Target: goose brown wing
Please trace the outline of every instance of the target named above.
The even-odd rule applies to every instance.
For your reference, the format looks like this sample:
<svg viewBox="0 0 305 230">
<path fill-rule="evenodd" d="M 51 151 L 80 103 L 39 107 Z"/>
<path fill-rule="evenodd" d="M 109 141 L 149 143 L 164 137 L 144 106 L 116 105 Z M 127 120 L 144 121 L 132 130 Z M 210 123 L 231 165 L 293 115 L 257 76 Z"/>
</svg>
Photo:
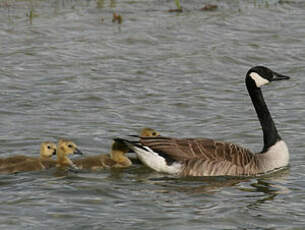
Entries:
<svg viewBox="0 0 305 230">
<path fill-rule="evenodd" d="M 182 161 L 197 158 L 203 160 L 216 161 L 228 161 L 236 165 L 240 166 L 244 166 L 253 160 L 254 154 L 249 150 L 235 144 L 217 141 L 211 139 L 201 138 L 192 138 L 182 139 L 162 137 L 155 137 L 153 138 L 141 138 L 140 141 L 141 144 L 150 148 L 159 154 L 177 161 Z"/>
</svg>

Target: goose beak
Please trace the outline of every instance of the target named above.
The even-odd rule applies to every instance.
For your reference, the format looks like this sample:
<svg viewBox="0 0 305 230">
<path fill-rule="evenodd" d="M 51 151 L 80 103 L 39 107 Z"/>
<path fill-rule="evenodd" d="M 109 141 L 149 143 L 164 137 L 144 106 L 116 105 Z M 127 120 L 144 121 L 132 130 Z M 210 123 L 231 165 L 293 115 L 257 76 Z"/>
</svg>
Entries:
<svg viewBox="0 0 305 230">
<path fill-rule="evenodd" d="M 273 72 L 273 79 L 271 81 L 286 80 L 290 79 L 290 77 L 285 75 L 280 74 L 275 72 Z"/>
<path fill-rule="evenodd" d="M 73 153 L 74 154 L 79 155 L 83 155 L 83 154 L 77 147 Z"/>
</svg>

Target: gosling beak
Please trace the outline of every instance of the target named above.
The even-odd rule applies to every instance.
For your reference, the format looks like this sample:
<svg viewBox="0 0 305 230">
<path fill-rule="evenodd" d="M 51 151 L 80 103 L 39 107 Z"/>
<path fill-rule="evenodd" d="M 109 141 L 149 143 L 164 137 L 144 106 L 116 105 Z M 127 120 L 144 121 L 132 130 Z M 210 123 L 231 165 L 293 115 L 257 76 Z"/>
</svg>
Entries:
<svg viewBox="0 0 305 230">
<path fill-rule="evenodd" d="M 73 153 L 74 154 L 79 155 L 83 155 L 83 154 L 77 147 Z"/>
<path fill-rule="evenodd" d="M 275 72 L 273 72 L 273 79 L 271 81 L 286 80 L 290 79 L 290 77 L 285 75 L 280 74 Z"/>
<path fill-rule="evenodd" d="M 53 152 L 52 156 L 53 154 L 53 156 L 56 155 L 56 148 Z"/>
</svg>

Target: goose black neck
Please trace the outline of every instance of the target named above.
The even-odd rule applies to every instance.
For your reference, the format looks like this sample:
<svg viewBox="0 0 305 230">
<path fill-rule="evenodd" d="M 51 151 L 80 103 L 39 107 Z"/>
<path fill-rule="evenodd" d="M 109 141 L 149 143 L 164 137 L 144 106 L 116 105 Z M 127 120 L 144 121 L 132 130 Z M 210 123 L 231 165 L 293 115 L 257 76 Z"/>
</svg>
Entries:
<svg viewBox="0 0 305 230">
<path fill-rule="evenodd" d="M 280 137 L 273 121 L 271 115 L 265 102 L 263 96 L 261 89 L 257 87 L 253 84 L 246 80 L 247 89 L 250 96 L 260 122 L 263 132 L 264 146 L 262 152 L 264 152 L 268 150 L 268 148 L 275 144 L 277 141 L 281 140 L 281 137 Z"/>
</svg>

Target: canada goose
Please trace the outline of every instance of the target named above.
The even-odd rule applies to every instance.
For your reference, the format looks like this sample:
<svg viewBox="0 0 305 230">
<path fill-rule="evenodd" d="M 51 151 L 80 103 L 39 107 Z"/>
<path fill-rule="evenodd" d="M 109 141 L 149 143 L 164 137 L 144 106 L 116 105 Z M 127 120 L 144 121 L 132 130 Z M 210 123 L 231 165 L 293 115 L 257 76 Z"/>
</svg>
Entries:
<svg viewBox="0 0 305 230">
<path fill-rule="evenodd" d="M 201 138 L 189 138 L 183 139 L 164 137 L 140 137 L 140 141 L 134 142 L 119 138 L 114 140 L 121 141 L 127 144 L 129 148 L 135 152 L 141 161 L 149 167 L 159 172 L 182 175 L 180 176 L 215 176 L 226 175 L 237 176 L 256 175 L 264 173 L 287 166 L 289 161 L 289 152 L 286 144 L 279 135 L 265 102 L 260 88 L 265 85 L 273 81 L 289 79 L 289 77 L 277 73 L 263 66 L 257 66 L 250 69 L 247 73 L 245 80 L 248 92 L 253 104 L 262 127 L 264 144 L 262 151 L 255 154 L 251 151 L 235 144 Z"/>
<path fill-rule="evenodd" d="M 57 148 L 56 154 L 57 156 L 57 160 L 47 159 L 38 158 L 30 160 L 26 160 L 25 162 L 20 163 L 11 165 L 7 167 L 0 168 L 0 173 L 13 173 L 20 172 L 33 171 L 37 171 L 54 167 L 61 168 L 65 168 L 69 167 L 76 168 L 72 161 L 68 158 L 69 155 L 74 154 L 78 154 L 82 155 L 82 152 L 77 148 L 76 144 L 71 141 L 61 139 L 58 143 Z"/>
<path fill-rule="evenodd" d="M 77 168 L 81 169 L 85 169 L 96 170 L 106 168 L 114 168 L 112 167 L 118 168 L 129 167 L 132 163 L 129 159 L 125 154 L 129 151 L 129 149 L 124 143 L 120 142 L 114 142 L 112 145 L 111 151 L 109 155 L 105 154 L 95 155 L 97 156 L 91 156 L 81 159 L 77 159 L 73 161 Z"/>
<path fill-rule="evenodd" d="M 56 155 L 56 144 L 52 142 L 42 142 L 40 146 L 40 159 L 48 159 L 52 157 L 54 155 Z M 31 160 L 38 159 L 35 157 L 31 157 L 23 155 L 15 155 L 17 156 L 13 156 L 5 158 L 0 158 L 0 167 L 6 167 L 14 164 L 23 162 L 27 160 Z"/>
</svg>

